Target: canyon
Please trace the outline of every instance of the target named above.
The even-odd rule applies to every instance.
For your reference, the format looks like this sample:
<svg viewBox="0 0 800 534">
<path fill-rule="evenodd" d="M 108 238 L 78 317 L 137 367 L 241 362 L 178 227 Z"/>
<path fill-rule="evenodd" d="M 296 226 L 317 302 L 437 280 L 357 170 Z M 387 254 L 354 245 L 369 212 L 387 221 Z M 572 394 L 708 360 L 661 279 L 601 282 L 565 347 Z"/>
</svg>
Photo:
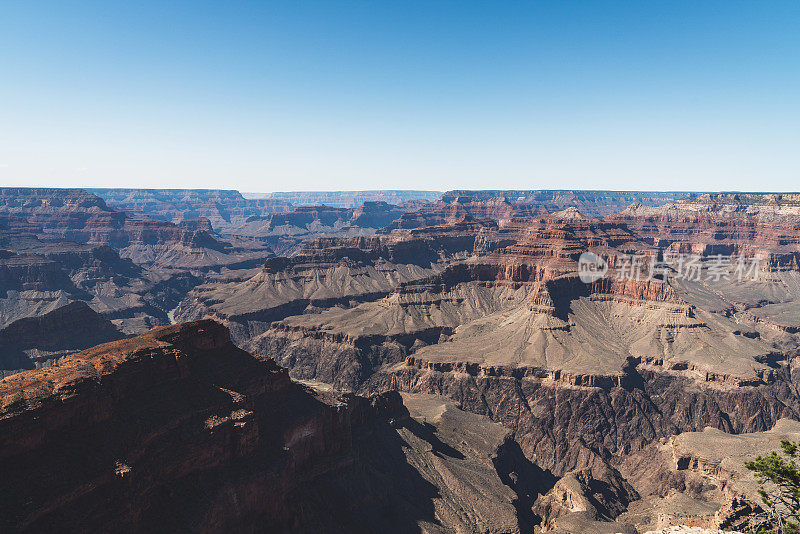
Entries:
<svg viewBox="0 0 800 534">
<path fill-rule="evenodd" d="M 800 350 L 800 196 L 795 194 L 578 191 L 453 191 L 413 196 L 348 192 L 249 199 L 234 191 L 0 189 L 0 402 L 2 495 L 1 524 L 14 531 L 45 532 L 59 525 L 146 530 L 277 532 L 341 531 L 452 532 L 642 532 L 679 526 L 744 530 L 761 510 L 755 482 L 743 461 L 769 452 L 781 438 L 800 439 L 797 355 Z M 600 275 L 586 278 L 585 252 L 603 267 Z M 698 269 L 688 276 L 683 268 L 684 257 Z"/>
<path fill-rule="evenodd" d="M 465 412 L 437 398 L 384 393 L 367 398 L 316 389 L 292 381 L 285 370 L 270 360 L 257 359 L 234 346 L 224 326 L 209 320 L 157 328 L 142 336 L 108 343 L 69 356 L 47 369 L 23 372 L 0 381 L 0 424 L 3 428 L 0 464 L 2 472 L 0 513 L 5 528 L 35 533 L 55 530 L 146 531 L 332 532 L 407 531 L 418 528 L 435 533 L 479 527 L 488 531 L 518 532 L 530 526 L 532 493 L 548 484 L 548 476 L 528 461 L 502 426 Z"/>
</svg>

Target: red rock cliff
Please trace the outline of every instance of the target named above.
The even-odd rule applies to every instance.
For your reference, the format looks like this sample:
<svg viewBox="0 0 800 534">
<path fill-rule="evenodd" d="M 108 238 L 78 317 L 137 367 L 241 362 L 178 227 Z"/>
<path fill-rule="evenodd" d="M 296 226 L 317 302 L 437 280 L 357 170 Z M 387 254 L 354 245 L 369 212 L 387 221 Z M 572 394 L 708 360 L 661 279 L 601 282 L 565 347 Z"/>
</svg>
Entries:
<svg viewBox="0 0 800 534">
<path fill-rule="evenodd" d="M 56 531 L 175 532 L 255 532 L 306 531 L 332 513 L 318 501 L 332 499 L 315 485 L 320 477 L 352 475 L 352 458 L 347 458 L 356 434 L 401 405 L 397 393 L 373 398 L 321 396 L 291 382 L 285 371 L 270 360 L 259 361 L 230 343 L 227 328 L 209 320 L 158 328 L 138 337 L 104 344 L 71 356 L 51 368 L 21 373 L 0 382 L 0 523 L 0 531 L 52 532 Z"/>
</svg>

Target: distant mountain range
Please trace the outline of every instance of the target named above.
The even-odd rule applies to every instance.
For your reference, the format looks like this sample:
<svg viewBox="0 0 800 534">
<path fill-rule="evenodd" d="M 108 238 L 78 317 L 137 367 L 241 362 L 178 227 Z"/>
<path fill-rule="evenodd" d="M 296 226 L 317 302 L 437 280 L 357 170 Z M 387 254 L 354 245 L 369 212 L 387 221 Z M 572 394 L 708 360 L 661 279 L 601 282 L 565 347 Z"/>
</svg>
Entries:
<svg viewBox="0 0 800 534">
<path fill-rule="evenodd" d="M 401 204 L 408 201 L 417 200 L 433 201 L 441 196 L 442 191 L 404 190 L 369 190 L 365 191 L 333 191 L 299 192 L 248 193 L 243 193 L 244 198 L 255 199 L 269 199 L 283 201 L 297 206 L 318 205 L 324 205 L 343 208 L 355 208 L 368 201 L 381 201 L 391 204 Z"/>
</svg>

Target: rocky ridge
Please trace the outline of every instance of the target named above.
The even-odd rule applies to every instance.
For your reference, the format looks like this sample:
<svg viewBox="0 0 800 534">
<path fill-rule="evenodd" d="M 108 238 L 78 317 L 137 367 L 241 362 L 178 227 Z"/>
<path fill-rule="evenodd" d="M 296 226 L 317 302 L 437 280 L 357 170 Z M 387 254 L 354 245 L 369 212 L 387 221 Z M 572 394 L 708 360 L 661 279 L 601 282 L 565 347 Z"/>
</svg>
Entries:
<svg viewBox="0 0 800 534">
<path fill-rule="evenodd" d="M 376 201 L 368 201 L 356 208 L 337 208 L 326 206 L 301 206 L 287 212 L 258 217 L 250 217 L 241 225 L 225 230 L 226 235 L 250 239 L 257 239 L 267 244 L 276 251 L 289 256 L 306 242 L 316 238 L 335 237 L 347 237 L 371 235 L 382 229 L 407 211 L 402 207 Z"/>
<path fill-rule="evenodd" d="M 337 387 L 373 392 L 396 389 L 450 396 L 461 408 L 485 415 L 512 428 L 528 457 L 558 474 L 605 465 L 610 455 L 631 453 L 662 436 L 712 425 L 730 432 L 758 431 L 770 428 L 779 417 L 795 417 L 799 410 L 784 363 L 791 357 L 766 330 L 762 335 L 754 324 L 747 333 L 730 318 L 696 304 L 684 287 L 675 285 L 671 279 L 630 280 L 618 277 L 621 258 L 633 251 L 656 259 L 661 250 L 645 242 L 624 224 L 585 217 L 573 209 L 542 218 L 511 220 L 515 243 L 453 263 L 434 276 L 401 284 L 390 295 L 345 309 L 333 309 L 289 317 L 273 324 L 246 344 L 252 351 L 272 354 L 296 376 L 333 382 Z M 611 269 L 607 277 L 590 285 L 580 281 L 575 273 L 579 254 L 588 249 L 605 258 Z"/>
<path fill-rule="evenodd" d="M 404 215 L 394 222 L 390 228 L 414 228 L 446 223 L 457 219 L 467 214 L 478 219 L 487 218 L 500 221 L 509 219 L 513 217 L 540 216 L 570 208 L 574 208 L 584 215 L 601 217 L 615 213 L 636 202 L 650 206 L 657 206 L 684 197 L 687 193 L 659 192 L 540 190 L 516 191 L 488 190 L 480 191 L 456 190 L 444 193 L 437 201 L 421 206 L 417 210 Z"/>
<path fill-rule="evenodd" d="M 410 190 L 369 190 L 367 191 L 311 191 L 277 192 L 260 195 L 252 195 L 251 198 L 264 198 L 279 201 L 287 202 L 295 206 L 305 206 L 324 205 L 339 208 L 356 208 L 366 202 L 385 202 L 391 204 L 398 205 L 410 203 L 432 201 L 442 194 L 438 191 Z"/>
<path fill-rule="evenodd" d="M 258 242 L 231 242 L 223 241 L 199 225 L 183 226 L 146 217 L 135 218 L 108 207 L 101 198 L 79 189 L 11 188 L 0 188 L 0 222 L 11 231 L 35 234 L 44 240 L 108 245 L 118 250 L 121 256 L 132 259 L 136 263 L 164 268 L 207 269 L 223 265 L 234 266 L 260 261 L 271 254 L 270 250 Z"/>
<path fill-rule="evenodd" d="M 285 371 L 268 360 L 258 360 L 231 344 L 226 328 L 209 320 L 155 329 L 140 337 L 104 344 L 66 358 L 48 369 L 24 372 L 0 381 L 0 471 L 0 522 L 5 530 L 27 532 L 82 529 L 130 532 L 149 530 L 268 532 L 361 532 L 381 530 L 441 532 L 470 530 L 520 532 L 533 528 L 532 501 L 551 484 L 544 474 L 524 458 L 505 429 L 435 398 L 407 395 L 408 409 L 396 392 L 366 398 L 309 388 L 291 381 Z"/>
<path fill-rule="evenodd" d="M 153 218 L 178 224 L 188 219 L 206 218 L 215 230 L 221 230 L 238 226 L 251 217 L 259 217 L 274 213 L 292 210 L 292 203 L 273 199 L 246 199 L 236 190 L 207 190 L 193 189 L 189 190 L 169 189 L 88 189 L 87 191 L 105 200 L 109 206 L 134 216 L 148 216 Z"/>
<path fill-rule="evenodd" d="M 110 321 L 99 314 L 82 301 L 75 301 L 42 315 L 19 319 L 0 329 L 0 376 L 14 374 L 20 370 L 38 368 L 50 364 L 71 353 L 105 342 L 125 337 Z"/>
</svg>

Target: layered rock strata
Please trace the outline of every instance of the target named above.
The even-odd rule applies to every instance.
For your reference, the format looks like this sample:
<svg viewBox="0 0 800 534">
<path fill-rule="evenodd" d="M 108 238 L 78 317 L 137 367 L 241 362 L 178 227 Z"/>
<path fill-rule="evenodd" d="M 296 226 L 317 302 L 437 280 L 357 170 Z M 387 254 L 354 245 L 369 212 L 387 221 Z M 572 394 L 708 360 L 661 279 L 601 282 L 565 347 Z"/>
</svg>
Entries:
<svg viewBox="0 0 800 534">
<path fill-rule="evenodd" d="M 533 500 L 551 485 L 544 474 L 527 461 L 504 428 L 431 397 L 409 396 L 410 415 L 397 392 L 364 398 L 296 385 L 273 361 L 256 359 L 231 344 L 226 328 L 210 320 L 155 329 L 136 338 L 104 344 L 71 356 L 46 369 L 25 372 L 0 381 L 0 473 L 0 523 L 7 532 L 89 531 L 289 532 L 460 531 L 528 532 L 536 520 L 531 511 Z"/>
</svg>

